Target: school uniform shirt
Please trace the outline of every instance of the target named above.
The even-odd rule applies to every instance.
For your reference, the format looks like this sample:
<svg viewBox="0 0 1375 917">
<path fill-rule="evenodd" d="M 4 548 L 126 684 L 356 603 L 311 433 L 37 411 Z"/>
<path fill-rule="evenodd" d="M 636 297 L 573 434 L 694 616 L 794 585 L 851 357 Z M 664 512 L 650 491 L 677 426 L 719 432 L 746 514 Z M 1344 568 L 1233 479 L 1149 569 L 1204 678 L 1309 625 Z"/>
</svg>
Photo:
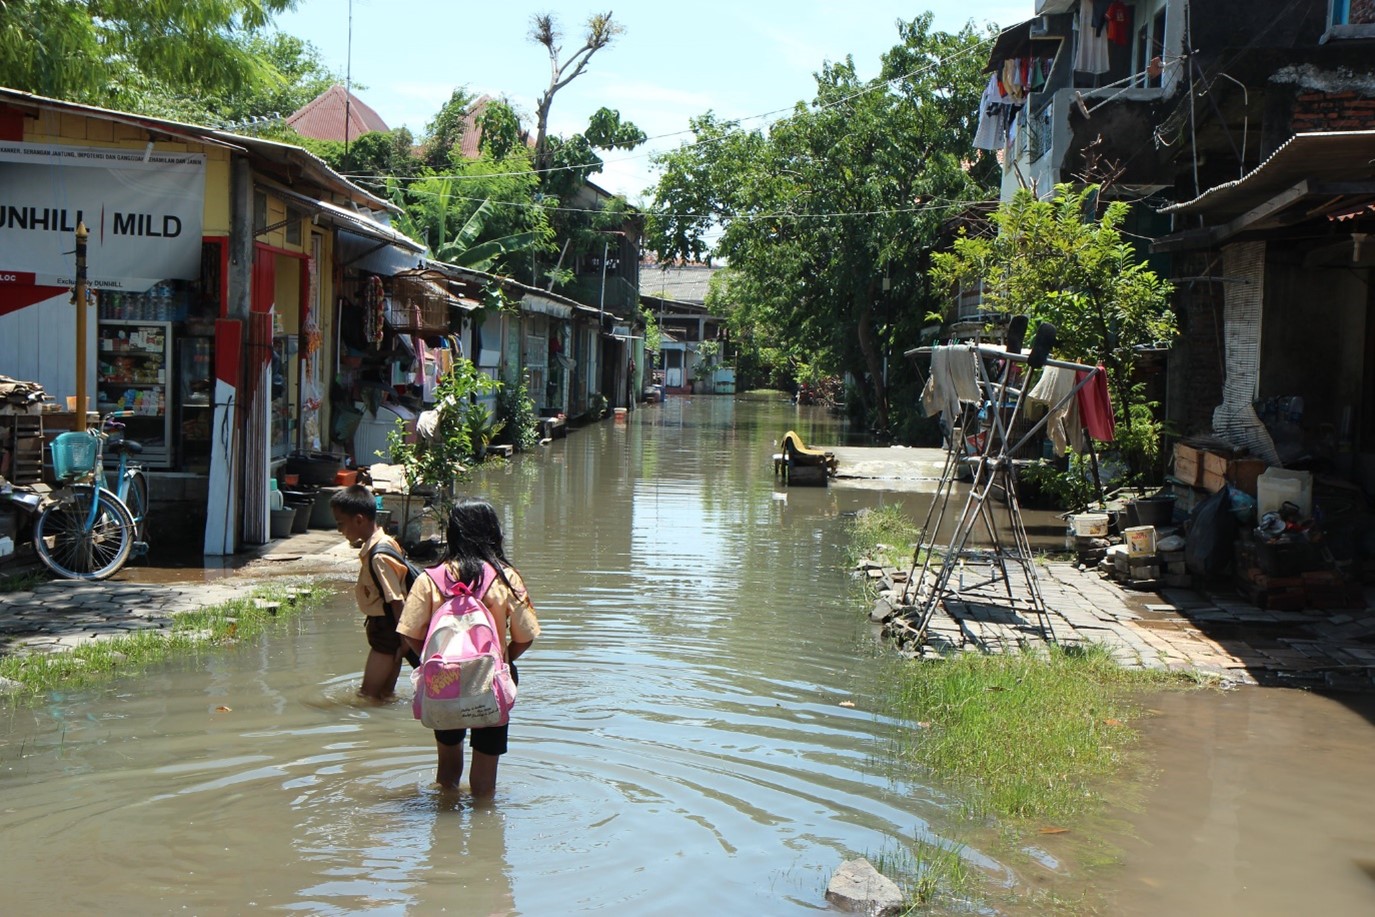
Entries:
<svg viewBox="0 0 1375 917">
<path fill-rule="evenodd" d="M 360 562 L 359 574 L 355 587 L 355 598 L 361 612 L 368 616 L 385 616 L 387 612 L 386 604 L 404 600 L 408 597 L 403 585 L 406 572 L 405 565 L 393 558 L 383 555 L 371 555 L 374 549 L 384 543 L 400 554 L 401 548 L 395 539 L 388 535 L 379 527 L 362 547 L 359 554 Z M 376 581 L 368 570 L 369 560 L 377 575 Z M 379 581 L 382 587 L 382 592 L 377 591 Z"/>
<path fill-rule="evenodd" d="M 502 567 L 511 589 L 496 575 L 481 601 L 492 614 L 497 631 L 506 642 L 530 643 L 540 634 L 540 625 L 520 574 L 512 567 Z M 427 574 L 417 578 L 403 608 L 397 627 L 398 633 L 423 642 L 427 635 L 432 616 L 445 599 L 432 577 Z M 450 573 L 457 580 L 456 572 L 451 568 Z"/>
</svg>

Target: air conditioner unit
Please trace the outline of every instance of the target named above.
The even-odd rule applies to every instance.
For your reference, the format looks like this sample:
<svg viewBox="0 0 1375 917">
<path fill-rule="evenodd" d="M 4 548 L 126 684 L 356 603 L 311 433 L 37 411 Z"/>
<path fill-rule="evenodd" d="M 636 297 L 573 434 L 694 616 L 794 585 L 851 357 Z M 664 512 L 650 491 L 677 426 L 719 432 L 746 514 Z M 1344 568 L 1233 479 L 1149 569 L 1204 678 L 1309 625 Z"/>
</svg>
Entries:
<svg viewBox="0 0 1375 917">
<path fill-rule="evenodd" d="M 1034 19 L 1029 26 L 1029 37 L 1034 38 L 1039 38 L 1050 37 L 1050 16 L 1046 14 L 1042 14 Z"/>
</svg>

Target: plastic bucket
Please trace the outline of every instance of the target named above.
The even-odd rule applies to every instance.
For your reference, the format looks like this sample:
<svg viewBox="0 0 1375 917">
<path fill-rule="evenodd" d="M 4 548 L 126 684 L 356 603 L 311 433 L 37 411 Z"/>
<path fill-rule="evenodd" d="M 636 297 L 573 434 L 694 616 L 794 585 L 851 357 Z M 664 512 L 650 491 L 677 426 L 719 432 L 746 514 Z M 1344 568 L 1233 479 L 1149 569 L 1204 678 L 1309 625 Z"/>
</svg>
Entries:
<svg viewBox="0 0 1375 917">
<path fill-rule="evenodd" d="M 1275 467 L 1266 469 L 1257 479 L 1257 512 L 1259 517 L 1271 512 L 1280 512 L 1284 503 L 1294 503 L 1298 508 L 1299 518 L 1306 519 L 1312 515 L 1312 477 L 1309 471 L 1293 471 Z"/>
<path fill-rule="evenodd" d="M 1109 516 L 1105 513 L 1084 513 L 1071 516 L 1071 523 L 1074 534 L 1081 537 L 1106 537 L 1108 533 Z"/>
<path fill-rule="evenodd" d="M 284 509 L 275 509 L 270 511 L 270 534 L 272 538 L 285 538 L 291 535 L 297 512 L 293 507 Z"/>
<path fill-rule="evenodd" d="M 1147 555 L 1156 553 L 1156 531 L 1154 526 L 1138 526 L 1125 529 L 1123 535 L 1130 555 Z"/>
</svg>

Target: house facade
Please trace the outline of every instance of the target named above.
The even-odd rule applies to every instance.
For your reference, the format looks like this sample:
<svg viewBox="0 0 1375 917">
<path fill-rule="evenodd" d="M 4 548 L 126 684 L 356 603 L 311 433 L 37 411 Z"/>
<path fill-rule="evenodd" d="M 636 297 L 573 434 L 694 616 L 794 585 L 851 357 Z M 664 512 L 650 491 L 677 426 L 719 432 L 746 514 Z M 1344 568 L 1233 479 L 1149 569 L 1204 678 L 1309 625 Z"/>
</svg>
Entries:
<svg viewBox="0 0 1375 917">
<path fill-rule="evenodd" d="M 1162 0 L 1097 4 L 1075 0 L 1038 0 L 1033 18 L 1001 33 L 987 63 L 992 84 L 1023 82 L 984 107 L 994 124 L 979 139 L 1002 158 L 1004 199 L 1023 186 L 1048 196 L 1057 182 L 1101 184 L 1103 195 L 1134 202 L 1132 221 L 1125 227 L 1160 274 L 1172 280 L 1181 334 L 1170 352 L 1165 417 L 1179 434 L 1214 434 L 1274 464 L 1301 461 L 1372 484 L 1375 320 L 1369 282 L 1375 255 L 1364 242 L 1372 228 L 1375 163 L 1375 7 L 1343 0 L 1256 0 L 1242 13 L 1225 5 Z M 1110 14 L 1100 24 L 1094 10 Z"/>
</svg>

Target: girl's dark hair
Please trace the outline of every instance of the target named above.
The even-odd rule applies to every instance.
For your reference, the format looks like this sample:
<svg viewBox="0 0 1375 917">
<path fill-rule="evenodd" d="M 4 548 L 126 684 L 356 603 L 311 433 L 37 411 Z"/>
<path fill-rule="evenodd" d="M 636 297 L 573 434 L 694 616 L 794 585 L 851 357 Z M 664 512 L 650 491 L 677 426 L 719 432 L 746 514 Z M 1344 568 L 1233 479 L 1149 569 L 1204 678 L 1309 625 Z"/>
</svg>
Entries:
<svg viewBox="0 0 1375 917">
<path fill-rule="evenodd" d="M 501 579 L 510 588 L 502 567 L 512 566 L 504 552 L 504 540 L 498 515 L 490 502 L 479 498 L 465 498 L 452 508 L 448 521 L 446 559 L 456 567 L 460 580 L 472 587 L 481 580 L 481 564 L 485 562 L 492 565 Z"/>
</svg>

